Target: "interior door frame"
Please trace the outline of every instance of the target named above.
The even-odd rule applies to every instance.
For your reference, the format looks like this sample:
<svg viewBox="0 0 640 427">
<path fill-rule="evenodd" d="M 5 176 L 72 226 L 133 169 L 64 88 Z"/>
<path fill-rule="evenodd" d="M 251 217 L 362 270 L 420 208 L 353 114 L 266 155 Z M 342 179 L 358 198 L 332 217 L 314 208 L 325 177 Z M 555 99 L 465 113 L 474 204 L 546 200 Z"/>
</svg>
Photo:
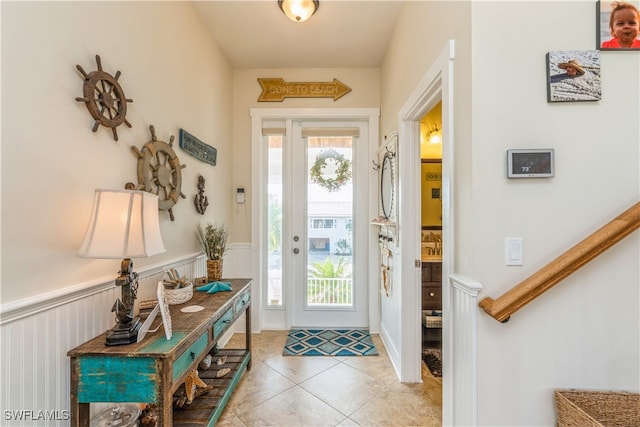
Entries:
<svg viewBox="0 0 640 427">
<path fill-rule="evenodd" d="M 443 282 L 442 297 L 443 319 L 442 342 L 443 366 L 443 425 L 452 425 L 454 404 L 453 355 L 449 276 L 454 270 L 454 234 L 455 228 L 452 190 L 454 190 L 454 97 L 453 64 L 455 57 L 455 43 L 450 39 L 398 113 L 399 129 L 399 162 L 405 166 L 399 170 L 399 200 L 404 209 L 400 209 L 400 252 L 402 256 L 401 278 L 402 288 L 401 350 L 400 379 L 404 382 L 421 382 L 421 308 L 420 287 L 413 284 L 421 282 L 421 239 L 420 136 L 419 121 L 433 106 L 442 100 L 442 207 L 443 237 L 442 272 Z M 473 383 L 476 379 L 467 379 Z"/>
<path fill-rule="evenodd" d="M 252 192 L 255 196 L 251 205 L 252 237 L 251 250 L 253 285 L 252 296 L 253 302 L 253 329 L 258 332 L 264 329 L 273 330 L 285 330 L 291 327 L 291 311 L 286 309 L 286 305 L 293 303 L 285 299 L 283 307 L 267 307 L 264 289 L 266 281 L 266 255 L 263 249 L 265 244 L 264 234 L 265 224 L 263 220 L 267 194 L 266 164 L 267 148 L 263 142 L 262 133 L 262 122 L 270 120 L 316 120 L 353 120 L 366 121 L 368 125 L 368 146 L 367 164 L 375 159 L 379 136 L 380 108 L 251 108 L 250 113 L 252 124 Z M 368 307 L 369 327 L 372 333 L 378 333 L 380 321 L 379 298 L 376 281 L 367 280 L 371 277 L 377 277 L 377 242 L 374 231 L 370 226 L 367 241 L 368 254 L 364 258 L 368 260 L 367 277 L 363 278 L 369 283 L 368 294 Z M 377 213 L 377 172 L 369 167 L 368 180 L 368 216 L 365 220 L 375 217 Z"/>
</svg>

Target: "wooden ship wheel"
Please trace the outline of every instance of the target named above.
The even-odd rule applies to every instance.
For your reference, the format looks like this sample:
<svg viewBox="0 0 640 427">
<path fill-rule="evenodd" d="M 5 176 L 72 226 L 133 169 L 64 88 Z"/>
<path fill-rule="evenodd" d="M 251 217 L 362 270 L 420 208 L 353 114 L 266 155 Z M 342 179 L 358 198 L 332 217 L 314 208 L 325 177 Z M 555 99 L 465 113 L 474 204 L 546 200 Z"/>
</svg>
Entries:
<svg viewBox="0 0 640 427">
<path fill-rule="evenodd" d="M 98 69 L 87 74 L 79 64 L 75 66 L 82 75 L 84 79 L 83 92 L 83 97 L 76 97 L 74 100 L 85 103 L 91 115 L 95 121 L 91 131 L 96 132 L 100 125 L 111 128 L 114 140 L 118 141 L 116 127 L 124 123 L 130 128 L 133 126 L 126 120 L 127 104 L 133 100 L 125 98 L 124 91 L 118 82 L 121 72 L 117 71 L 114 77 L 103 70 L 99 55 L 95 55 Z"/>
<path fill-rule="evenodd" d="M 169 143 L 157 140 L 155 133 L 155 128 L 151 124 L 150 129 L 152 139 L 143 146 L 141 150 L 134 146 L 130 147 L 138 159 L 137 171 L 138 179 L 138 184 L 137 189 L 157 194 L 159 199 L 158 204 L 160 210 L 165 210 L 169 211 L 170 218 L 173 222 L 175 219 L 172 208 L 179 200 L 179 197 L 187 198 L 181 191 L 182 180 L 181 171 L 187 165 L 180 165 L 180 162 L 172 147 L 174 136 L 172 135 Z"/>
</svg>

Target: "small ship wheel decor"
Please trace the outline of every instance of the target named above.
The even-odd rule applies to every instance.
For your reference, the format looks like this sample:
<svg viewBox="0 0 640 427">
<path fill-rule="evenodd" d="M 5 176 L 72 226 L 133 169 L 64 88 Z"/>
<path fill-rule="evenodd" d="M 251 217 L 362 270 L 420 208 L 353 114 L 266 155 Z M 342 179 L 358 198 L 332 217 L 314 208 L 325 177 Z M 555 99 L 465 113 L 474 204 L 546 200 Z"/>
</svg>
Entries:
<svg viewBox="0 0 640 427">
<path fill-rule="evenodd" d="M 97 70 L 87 73 L 80 65 L 76 65 L 77 70 L 79 71 L 84 79 L 83 90 L 83 97 L 75 97 L 76 101 L 85 103 L 91 115 L 95 121 L 91 131 L 96 132 L 100 125 L 111 128 L 114 140 L 118 140 L 116 128 L 123 123 L 130 128 L 133 126 L 126 120 L 127 106 L 127 102 L 133 102 L 132 99 L 126 98 L 123 90 L 118 81 L 121 74 L 118 70 L 114 77 L 103 70 L 100 57 L 96 54 Z"/>
<path fill-rule="evenodd" d="M 180 162 L 172 147 L 174 139 L 172 134 L 169 143 L 157 140 L 155 133 L 155 128 L 151 124 L 150 129 L 152 139 L 143 146 L 141 150 L 134 146 L 130 148 L 138 158 L 137 172 L 138 178 L 138 184 L 137 189 L 149 192 L 158 195 L 159 200 L 158 202 L 159 210 L 168 210 L 171 221 L 175 220 L 172 208 L 179 201 L 179 197 L 186 198 L 186 196 L 181 192 L 182 180 L 181 170 L 187 165 L 180 165 Z"/>
</svg>

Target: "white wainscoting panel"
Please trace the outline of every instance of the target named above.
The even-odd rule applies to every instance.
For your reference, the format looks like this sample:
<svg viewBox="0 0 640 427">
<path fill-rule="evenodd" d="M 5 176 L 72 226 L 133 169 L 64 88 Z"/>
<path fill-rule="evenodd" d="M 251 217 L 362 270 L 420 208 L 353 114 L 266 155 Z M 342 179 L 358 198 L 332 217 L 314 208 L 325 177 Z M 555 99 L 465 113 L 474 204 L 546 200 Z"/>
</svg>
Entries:
<svg viewBox="0 0 640 427">
<path fill-rule="evenodd" d="M 451 288 L 451 333 L 452 341 L 451 345 L 453 357 L 451 375 L 452 375 L 453 401 L 456 405 L 453 409 L 453 425 L 460 426 L 477 426 L 477 345 L 477 328 L 478 294 L 482 288 L 481 284 L 461 276 L 451 275 L 449 279 Z"/>
<path fill-rule="evenodd" d="M 121 290 L 115 287 L 114 279 L 77 285 L 50 293 L 0 306 L 0 377 L 2 381 L 0 387 L 0 426 L 68 426 L 70 388 L 68 351 L 113 327 L 115 323 L 111 309 L 115 300 L 121 296 Z M 194 254 L 151 267 L 139 273 L 138 301 L 155 298 L 157 283 L 164 277 L 166 269 L 175 268 L 180 275 L 190 278 L 206 276 L 206 258 L 200 254 Z"/>
</svg>

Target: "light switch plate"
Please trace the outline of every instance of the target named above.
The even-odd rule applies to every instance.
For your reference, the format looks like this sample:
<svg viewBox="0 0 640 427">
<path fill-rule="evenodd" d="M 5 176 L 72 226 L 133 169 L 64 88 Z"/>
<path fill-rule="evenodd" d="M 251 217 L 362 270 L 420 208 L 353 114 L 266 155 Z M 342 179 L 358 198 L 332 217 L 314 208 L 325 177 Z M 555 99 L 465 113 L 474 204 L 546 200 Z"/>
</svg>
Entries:
<svg viewBox="0 0 640 427">
<path fill-rule="evenodd" d="M 505 238 L 505 265 L 510 266 L 523 266 L 523 245 L 522 238 L 518 237 L 516 238 Z"/>
</svg>

